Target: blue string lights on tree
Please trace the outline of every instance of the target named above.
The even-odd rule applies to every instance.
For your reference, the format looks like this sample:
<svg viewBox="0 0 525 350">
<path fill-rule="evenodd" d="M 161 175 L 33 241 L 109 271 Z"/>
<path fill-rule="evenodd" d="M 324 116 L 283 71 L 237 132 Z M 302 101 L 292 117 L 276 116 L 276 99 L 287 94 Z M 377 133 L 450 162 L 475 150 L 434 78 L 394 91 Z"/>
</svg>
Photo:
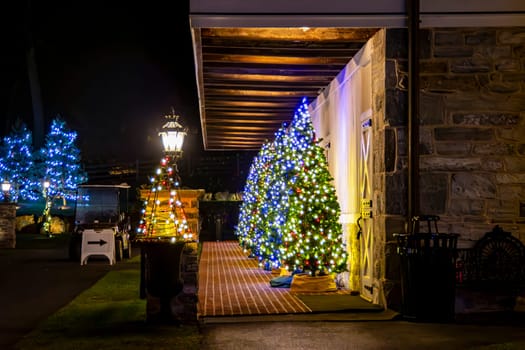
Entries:
<svg viewBox="0 0 525 350">
<path fill-rule="evenodd" d="M 32 150 L 32 133 L 27 128 L 25 124 L 21 123 L 15 126 L 10 134 L 3 138 L 3 142 L 0 151 L 0 178 L 4 181 L 8 181 L 11 185 L 9 196 L 10 200 L 16 202 L 20 199 L 33 200 L 40 198 L 40 183 L 34 179 L 38 178 L 34 175 L 34 166 Z"/>
<path fill-rule="evenodd" d="M 39 166 L 42 170 L 43 186 L 43 192 L 45 201 L 45 205 L 43 215 L 43 230 L 45 234 L 50 233 L 51 225 L 51 212 L 52 204 L 55 198 L 61 198 L 65 204 L 66 199 L 75 200 L 77 195 L 76 191 L 79 184 L 87 182 L 87 174 L 81 167 L 81 162 L 80 151 L 75 144 L 77 137 L 77 133 L 67 128 L 65 121 L 58 117 L 52 120 L 50 131 L 46 136 L 44 148 L 40 150 L 39 159 Z"/>
<path fill-rule="evenodd" d="M 261 266 L 274 268 L 280 266 L 292 271 L 307 271 L 313 275 L 324 273 L 338 273 L 346 270 L 347 254 L 342 235 L 342 227 L 339 221 L 340 208 L 332 182 L 323 148 L 318 145 L 305 98 L 295 113 L 290 127 L 279 130 L 273 143 L 265 145 L 255 160 L 246 183 L 244 197 L 247 202 L 241 208 L 237 233 L 241 244 L 250 249 L 251 253 L 257 256 Z"/>
<path fill-rule="evenodd" d="M 76 192 L 78 185 L 87 182 L 87 173 L 82 169 L 80 151 L 76 145 L 77 133 L 67 128 L 65 121 L 58 117 L 52 121 L 50 131 L 46 136 L 45 144 L 44 148 L 40 151 L 40 156 L 43 161 L 43 165 L 44 171 L 43 178 L 49 181 L 48 196 L 57 198 L 59 197 L 72 200 L 76 200 Z"/>
<path fill-rule="evenodd" d="M 287 193 L 286 184 L 287 180 L 286 171 L 286 159 L 284 156 L 286 150 L 288 134 L 287 133 L 287 126 L 285 123 L 275 134 L 275 138 L 271 145 L 271 152 L 272 156 L 269 166 L 269 173 L 265 178 L 263 190 L 265 195 L 262 207 L 264 208 L 261 224 L 261 230 L 262 234 L 258 237 L 259 255 L 259 262 L 261 266 L 268 270 L 280 267 L 281 262 L 280 249 L 282 242 L 282 234 L 281 230 L 287 214 Z"/>
</svg>

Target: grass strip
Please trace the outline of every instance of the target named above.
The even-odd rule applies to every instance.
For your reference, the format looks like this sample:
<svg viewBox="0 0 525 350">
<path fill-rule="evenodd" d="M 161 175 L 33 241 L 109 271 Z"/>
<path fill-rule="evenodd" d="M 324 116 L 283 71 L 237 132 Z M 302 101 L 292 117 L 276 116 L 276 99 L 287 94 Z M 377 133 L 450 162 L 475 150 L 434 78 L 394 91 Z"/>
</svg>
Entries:
<svg viewBox="0 0 525 350">
<path fill-rule="evenodd" d="M 201 336 L 197 325 L 177 325 L 155 324 L 146 322 L 146 301 L 139 298 L 139 286 L 140 276 L 139 261 L 140 257 L 135 257 L 126 263 L 129 269 L 111 271 L 91 288 L 83 292 L 75 299 L 46 320 L 14 346 L 18 350 L 41 349 L 59 350 L 64 349 L 88 350 L 99 349 L 117 350 L 152 349 L 198 349 L 201 341 Z"/>
</svg>

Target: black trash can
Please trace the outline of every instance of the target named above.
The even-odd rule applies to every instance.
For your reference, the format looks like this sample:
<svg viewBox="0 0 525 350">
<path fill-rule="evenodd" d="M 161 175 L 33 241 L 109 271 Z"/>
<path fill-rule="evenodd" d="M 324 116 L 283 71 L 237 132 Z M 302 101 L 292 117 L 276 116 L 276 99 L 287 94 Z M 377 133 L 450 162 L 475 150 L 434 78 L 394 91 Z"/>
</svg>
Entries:
<svg viewBox="0 0 525 350">
<path fill-rule="evenodd" d="M 172 243 L 164 240 L 145 240 L 140 242 L 141 254 L 140 298 L 158 298 L 160 303 L 160 318 L 164 320 L 170 320 L 172 316 L 171 309 L 171 299 L 177 295 L 183 288 L 183 282 L 181 278 L 181 257 L 186 242 L 180 241 Z"/>
<path fill-rule="evenodd" d="M 458 234 L 444 234 L 428 232 L 430 233 L 395 234 L 398 240 L 398 253 L 400 258 L 401 268 L 402 316 L 419 321 L 438 322 L 452 322 L 455 317 L 455 297 L 456 273 L 455 268 Z"/>
</svg>

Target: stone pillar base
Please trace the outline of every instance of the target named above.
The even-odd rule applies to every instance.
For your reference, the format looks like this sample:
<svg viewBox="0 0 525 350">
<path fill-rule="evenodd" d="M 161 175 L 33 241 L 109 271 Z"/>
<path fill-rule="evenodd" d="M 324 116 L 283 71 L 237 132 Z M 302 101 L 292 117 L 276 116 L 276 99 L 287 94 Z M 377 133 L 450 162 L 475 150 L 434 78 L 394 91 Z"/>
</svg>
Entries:
<svg viewBox="0 0 525 350">
<path fill-rule="evenodd" d="M 0 203 L 0 248 L 15 248 L 16 244 L 16 233 L 15 229 L 16 225 L 16 203 Z"/>
</svg>

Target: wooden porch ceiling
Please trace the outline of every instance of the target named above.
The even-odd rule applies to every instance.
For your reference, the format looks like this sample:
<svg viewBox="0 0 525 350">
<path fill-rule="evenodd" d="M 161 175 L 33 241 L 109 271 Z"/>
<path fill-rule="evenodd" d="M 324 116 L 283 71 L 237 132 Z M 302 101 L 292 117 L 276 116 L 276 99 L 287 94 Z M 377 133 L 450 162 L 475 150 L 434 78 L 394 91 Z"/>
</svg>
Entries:
<svg viewBox="0 0 525 350">
<path fill-rule="evenodd" d="M 200 102 L 200 114 L 204 148 L 208 150 L 259 150 L 264 140 L 272 140 L 276 131 L 283 123 L 290 121 L 296 108 L 304 97 L 313 100 L 323 88 L 328 85 L 377 30 L 369 28 L 193 28 L 193 35 Z"/>
</svg>

